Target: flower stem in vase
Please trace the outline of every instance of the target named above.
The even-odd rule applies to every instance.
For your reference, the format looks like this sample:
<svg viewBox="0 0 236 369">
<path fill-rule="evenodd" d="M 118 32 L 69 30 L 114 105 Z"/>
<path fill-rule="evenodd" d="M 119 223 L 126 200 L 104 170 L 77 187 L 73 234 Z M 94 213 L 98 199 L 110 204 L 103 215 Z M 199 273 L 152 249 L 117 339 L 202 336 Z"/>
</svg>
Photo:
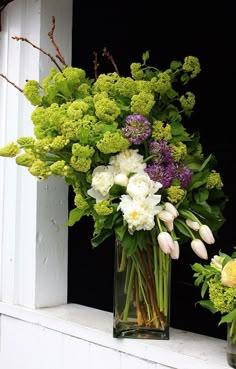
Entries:
<svg viewBox="0 0 236 369">
<path fill-rule="evenodd" d="M 169 270 L 169 265 L 170 261 L 169 256 L 164 254 L 159 248 L 157 242 L 153 243 L 149 238 L 146 243 L 139 246 L 133 254 L 128 256 L 124 256 L 124 250 L 121 243 L 117 242 L 117 251 L 119 260 L 116 265 L 114 289 L 114 337 L 146 338 L 161 339 L 168 339 L 169 321 L 169 316 L 168 312 L 169 304 Z"/>
</svg>

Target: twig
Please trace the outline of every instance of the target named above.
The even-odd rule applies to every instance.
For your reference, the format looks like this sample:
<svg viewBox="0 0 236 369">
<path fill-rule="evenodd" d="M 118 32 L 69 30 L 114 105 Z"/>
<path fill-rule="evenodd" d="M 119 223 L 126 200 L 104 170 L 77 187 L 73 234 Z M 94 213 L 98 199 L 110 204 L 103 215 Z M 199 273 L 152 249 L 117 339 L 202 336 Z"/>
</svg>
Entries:
<svg viewBox="0 0 236 369">
<path fill-rule="evenodd" d="M 117 66 L 112 56 L 109 52 L 109 50 L 108 52 L 105 46 L 103 49 L 103 51 L 102 56 L 106 56 L 111 62 L 117 74 L 119 75 L 119 71 Z"/>
<path fill-rule="evenodd" d="M 60 51 L 58 46 L 55 41 L 53 35 L 55 28 L 55 18 L 56 17 L 52 16 L 52 28 L 50 32 L 48 32 L 48 35 L 56 51 L 56 58 L 58 58 L 63 65 L 66 66 L 67 66 L 65 62 L 65 60 Z"/>
<path fill-rule="evenodd" d="M 94 71 L 95 79 L 99 78 L 98 77 L 98 69 L 99 65 L 98 60 L 98 53 L 94 51 L 93 53 L 95 58 L 94 58 L 93 62 L 94 66 Z"/>
<path fill-rule="evenodd" d="M 55 65 L 56 65 L 60 72 L 62 72 L 62 69 L 61 68 L 53 56 L 49 53 L 45 51 L 36 45 L 34 44 L 26 38 L 22 37 L 15 36 L 11 38 L 17 41 L 23 41 L 28 43 L 35 48 L 44 54 L 48 56 Z"/>
<path fill-rule="evenodd" d="M 0 77 L 4 78 L 6 81 L 12 85 L 22 93 L 23 93 L 23 89 L 22 89 L 14 83 L 7 78 L 6 76 L 1 73 L 0 72 Z"/>
</svg>

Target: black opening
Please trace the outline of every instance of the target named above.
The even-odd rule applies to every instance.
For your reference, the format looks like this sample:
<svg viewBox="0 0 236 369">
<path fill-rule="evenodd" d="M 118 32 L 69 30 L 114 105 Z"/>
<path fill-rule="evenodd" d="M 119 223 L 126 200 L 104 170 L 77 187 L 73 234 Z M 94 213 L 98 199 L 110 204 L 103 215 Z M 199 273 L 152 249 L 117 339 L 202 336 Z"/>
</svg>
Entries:
<svg viewBox="0 0 236 369">
<path fill-rule="evenodd" d="M 205 153 L 214 153 L 218 161 L 218 169 L 222 174 L 224 189 L 230 200 L 225 210 L 226 222 L 219 234 L 216 244 L 208 247 L 209 259 L 221 249 L 230 254 L 235 243 L 233 214 L 235 201 L 234 181 L 232 179 L 234 165 L 234 137 L 231 132 L 234 115 L 234 101 L 235 69 L 233 55 L 235 44 L 233 28 L 234 23 L 232 6 L 228 2 L 216 4 L 211 8 L 207 9 L 199 2 L 193 6 L 186 2 L 156 2 L 155 9 L 149 0 L 139 5 L 134 1 L 113 3 L 102 0 L 98 2 L 74 2 L 73 17 L 73 65 L 85 69 L 90 77 L 94 77 L 93 68 L 94 50 L 101 54 L 104 46 L 113 55 L 121 74 L 128 75 L 130 62 L 139 62 L 144 51 L 149 50 L 152 64 L 166 69 L 170 61 L 181 59 L 188 55 L 199 56 L 203 72 L 189 85 L 190 90 L 195 93 L 197 102 L 195 110 L 191 118 L 189 130 L 199 130 Z M 68 286 L 68 301 L 112 312 L 114 239 L 110 238 L 95 250 L 90 244 L 93 228 L 92 219 L 86 218 L 69 229 L 69 263 Z M 200 289 L 193 286 L 192 271 L 190 265 L 201 260 L 194 255 L 189 245 L 182 245 L 180 259 L 172 262 L 172 283 L 171 326 L 177 328 L 220 338 L 226 338 L 226 325 L 218 327 L 219 317 L 194 304 L 200 299 Z M 102 58 L 100 68 L 102 72 L 114 71 L 111 64 Z M 69 208 L 74 209 L 73 194 L 70 189 L 69 200 Z"/>
</svg>

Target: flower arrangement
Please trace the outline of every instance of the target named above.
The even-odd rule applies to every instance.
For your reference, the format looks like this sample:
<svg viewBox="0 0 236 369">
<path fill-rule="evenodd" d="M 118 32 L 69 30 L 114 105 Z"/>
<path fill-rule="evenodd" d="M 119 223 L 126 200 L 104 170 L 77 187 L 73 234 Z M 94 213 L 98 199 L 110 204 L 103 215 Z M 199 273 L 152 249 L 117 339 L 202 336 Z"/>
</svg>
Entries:
<svg viewBox="0 0 236 369">
<path fill-rule="evenodd" d="M 30 174 L 43 181 L 50 176 L 63 176 L 68 185 L 73 187 L 75 208 L 69 213 L 68 226 L 72 226 L 84 216 L 91 216 L 94 221 L 94 232 L 91 244 L 96 247 L 113 234 L 122 243 L 123 251 L 122 263 L 127 259 L 132 260 L 130 267 L 134 267 L 143 291 L 139 293 L 147 307 L 157 298 L 151 294 L 148 298 L 143 279 L 149 272 L 136 256 L 148 245 L 148 256 L 141 255 L 145 259 L 149 257 L 155 261 L 154 288 L 158 284 L 167 264 L 165 257 L 179 258 L 181 243 L 190 241 L 192 249 L 200 258 L 207 259 L 207 250 L 205 244 L 213 244 L 218 230 L 224 222 L 223 211 L 226 198 L 222 189 L 223 185 L 220 174 L 216 170 L 216 158 L 211 154 L 206 157 L 201 146 L 199 133 L 185 129 L 195 105 L 195 95 L 186 88 L 189 82 L 199 74 L 201 68 L 198 58 L 194 56 L 186 56 L 183 61 L 172 61 L 165 71 L 149 64 L 149 51 L 142 54 L 142 62 L 133 62 L 130 66 L 130 76 L 121 76 L 112 55 L 105 48 L 102 55 L 109 59 L 114 68 L 114 73 L 99 73 L 98 53 L 94 53 L 95 57 L 94 66 L 95 78 L 89 78 L 83 69 L 66 65 L 54 41 L 52 31 L 50 36 L 57 51 L 57 56 L 63 67 L 47 52 L 56 66 L 51 68 L 49 75 L 43 79 L 42 84 L 34 80 L 27 81 L 22 91 L 31 104 L 35 106 L 31 118 L 34 128 L 34 137 L 22 137 L 0 149 L 0 157 L 15 157 L 16 163 L 27 168 Z M 148 308 L 143 314 L 140 306 L 138 324 L 142 325 L 145 320 L 154 322 L 156 327 L 160 327 L 165 319 L 168 301 L 159 287 L 154 319 Z M 157 256 L 156 249 L 152 249 L 151 244 L 155 244 L 164 256 Z M 126 299 L 126 311 L 129 311 L 131 296 Z M 129 273 L 129 281 L 136 278 Z M 23 38 L 14 38 L 23 41 L 29 41 Z"/>
<path fill-rule="evenodd" d="M 192 266 L 192 270 L 194 271 L 193 277 L 195 278 L 194 284 L 197 286 L 201 286 L 201 296 L 203 299 L 207 293 L 208 299 L 198 301 L 201 306 L 209 310 L 214 314 L 216 313 L 220 315 L 219 325 L 223 323 L 227 323 L 227 358 L 228 364 L 234 368 L 236 364 L 235 360 L 236 344 L 236 251 L 230 257 L 227 253 L 220 252 L 212 258 L 210 264 L 204 265 L 195 262 Z"/>
</svg>

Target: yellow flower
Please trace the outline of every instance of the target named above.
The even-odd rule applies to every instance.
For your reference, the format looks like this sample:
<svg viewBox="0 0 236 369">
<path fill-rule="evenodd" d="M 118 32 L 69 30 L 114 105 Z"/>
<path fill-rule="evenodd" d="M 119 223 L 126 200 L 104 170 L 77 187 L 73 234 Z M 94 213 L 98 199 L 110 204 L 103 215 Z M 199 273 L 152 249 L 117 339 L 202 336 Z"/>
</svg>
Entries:
<svg viewBox="0 0 236 369">
<path fill-rule="evenodd" d="M 234 260 L 230 260 L 224 267 L 221 274 L 221 281 L 224 286 L 231 287 L 235 287 L 236 285 L 236 259 L 232 259 Z"/>
</svg>

